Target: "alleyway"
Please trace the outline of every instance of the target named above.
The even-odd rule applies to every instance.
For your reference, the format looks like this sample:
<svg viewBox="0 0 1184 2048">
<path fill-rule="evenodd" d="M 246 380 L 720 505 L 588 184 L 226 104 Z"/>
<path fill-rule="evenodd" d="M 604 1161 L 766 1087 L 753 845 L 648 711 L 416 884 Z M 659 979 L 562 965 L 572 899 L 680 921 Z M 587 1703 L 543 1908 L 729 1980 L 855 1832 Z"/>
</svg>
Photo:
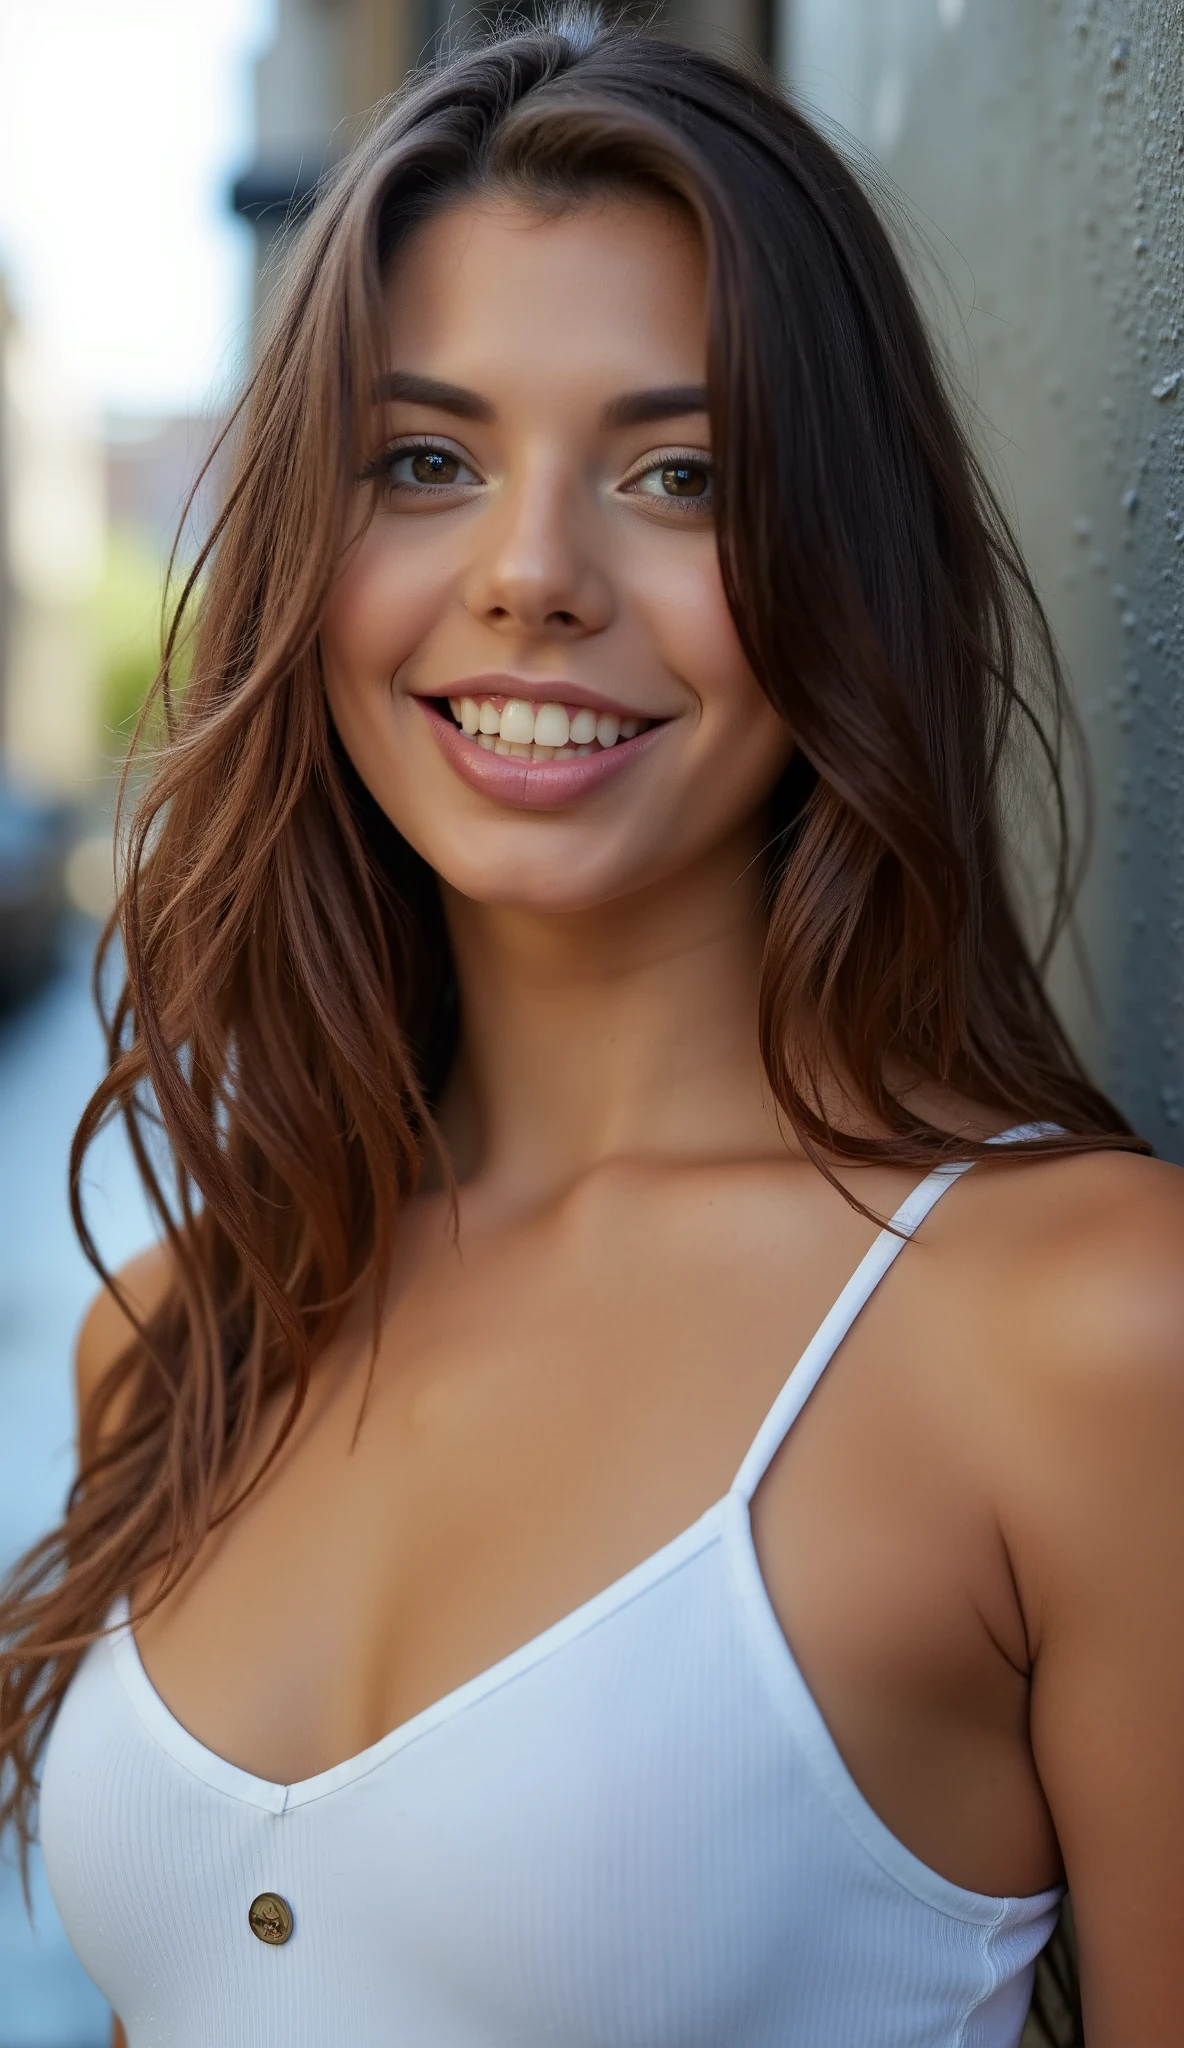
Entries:
<svg viewBox="0 0 1184 2048">
<path fill-rule="evenodd" d="M 0 1503 L 0 1564 L 5 1565 L 55 1518 L 70 1477 L 72 1420 L 70 1372 L 74 1332 L 96 1283 L 74 1239 L 66 1199 L 66 1159 L 73 1125 L 101 1069 L 101 1043 L 87 985 L 93 929 L 85 926 L 75 936 L 67 966 L 58 980 L 24 1011 L 0 1023 Z M 35 1931 L 30 1930 L 10 1855 L 0 1868 L 0 2048 L 95 2048 L 109 2039 L 108 2010 L 70 1952 L 38 1867 L 35 1884 Z M 106 1257 L 116 1263 L 149 1239 L 152 1230 L 128 1153 L 118 1134 L 110 1133 L 96 1149 L 90 1176 L 90 1204 L 97 1236 Z"/>
</svg>

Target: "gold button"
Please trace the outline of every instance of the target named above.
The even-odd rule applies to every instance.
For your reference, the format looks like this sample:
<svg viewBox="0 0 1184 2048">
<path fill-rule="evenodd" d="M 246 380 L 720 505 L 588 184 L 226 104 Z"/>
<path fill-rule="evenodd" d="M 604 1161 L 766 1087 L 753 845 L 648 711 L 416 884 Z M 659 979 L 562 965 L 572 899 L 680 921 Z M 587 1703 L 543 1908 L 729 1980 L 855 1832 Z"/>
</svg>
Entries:
<svg viewBox="0 0 1184 2048">
<path fill-rule="evenodd" d="M 260 1941 L 270 1945 L 281 1945 L 287 1942 L 293 1930 L 293 1916 L 288 1903 L 279 1895 L 272 1892 L 263 1892 L 252 1901 L 248 1913 L 248 1920 L 252 1931 Z"/>
</svg>

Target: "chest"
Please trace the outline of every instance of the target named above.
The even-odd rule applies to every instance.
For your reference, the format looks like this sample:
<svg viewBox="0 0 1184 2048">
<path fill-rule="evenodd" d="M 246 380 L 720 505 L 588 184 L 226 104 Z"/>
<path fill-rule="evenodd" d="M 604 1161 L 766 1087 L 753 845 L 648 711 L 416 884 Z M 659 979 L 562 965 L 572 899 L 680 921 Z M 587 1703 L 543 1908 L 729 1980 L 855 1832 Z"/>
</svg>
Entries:
<svg viewBox="0 0 1184 2048">
<path fill-rule="evenodd" d="M 602 1213 L 593 1226 L 476 1241 L 459 1255 L 438 1238 L 408 1248 L 409 1272 L 388 1313 L 360 1428 L 368 1355 L 356 1335 L 325 1361 L 302 1430 L 249 1504 L 210 1545 L 179 1595 L 142 1627 L 140 1645 L 154 1685 L 209 1748 L 262 1777 L 291 1784 L 359 1752 L 531 1641 L 671 1541 L 725 1494 L 791 1365 L 859 1258 L 861 1226 L 799 1245 L 775 1270 L 758 1219 L 746 1234 L 695 1211 L 672 1218 L 650 1204 L 645 1233 Z M 950 1859 L 944 1777 L 1008 1779 L 1035 1862 L 1048 1858 L 1030 1785 L 1022 1688 L 982 1626 L 982 1612 L 1007 1600 L 966 1438 L 948 1440 L 950 1404 L 933 1401 L 925 1344 L 915 1341 L 916 1304 L 894 1274 L 852 1331 L 759 1490 L 752 1513 L 760 1568 L 775 1616 L 856 1774 L 905 1833 Z M 984 1877 L 1012 1852 L 988 1841 Z M 982 1815 L 952 1820 L 984 1841 Z"/>
<path fill-rule="evenodd" d="M 713 1514 L 628 1585 L 325 1778 L 283 1789 L 254 1779 L 197 1748 L 160 1706 L 125 1639 L 92 1654 L 67 1698 L 46 1762 L 42 1835 L 54 1893 L 78 1952 L 123 2019 L 131 2048 L 283 2042 L 429 2040 L 440 2048 L 515 2048 L 551 2040 L 568 2048 L 710 2048 L 723 2039 L 781 2048 L 838 2038 L 890 2048 L 940 2048 L 978 2019 L 977 2041 L 1015 2048 L 1035 1955 L 1056 1902 L 978 1900 L 927 1871 L 884 1831 L 837 1760 L 762 1600 L 740 1517 Z M 270 1948 L 252 1935 L 248 1906 L 262 1893 L 283 1899 L 290 1938 Z"/>
</svg>

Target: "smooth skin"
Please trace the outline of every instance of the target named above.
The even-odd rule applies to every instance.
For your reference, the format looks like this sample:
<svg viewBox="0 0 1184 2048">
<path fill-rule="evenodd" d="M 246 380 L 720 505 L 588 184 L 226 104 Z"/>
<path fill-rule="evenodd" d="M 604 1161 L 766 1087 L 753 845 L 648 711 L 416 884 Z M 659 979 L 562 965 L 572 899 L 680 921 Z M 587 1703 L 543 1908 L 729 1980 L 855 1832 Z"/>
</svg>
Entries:
<svg viewBox="0 0 1184 2048">
<path fill-rule="evenodd" d="M 675 1535 L 725 1491 L 772 1397 L 875 1233 L 778 1130 L 755 1042 L 765 804 L 794 743 L 749 672 L 722 592 L 706 484 L 689 510 L 664 490 L 672 456 L 709 474 L 704 263 L 692 227 L 656 202 L 611 199 L 545 217 L 496 199 L 455 208 L 415 231 L 389 294 L 391 369 L 455 389 L 380 406 L 374 450 L 389 450 L 376 514 L 351 537 L 322 630 L 328 697 L 344 745 L 382 807 L 440 874 L 462 996 L 464 1041 L 442 1120 L 460 1180 L 458 1243 L 443 1192 L 429 1188 L 408 1205 L 365 1424 L 350 1452 L 368 1358 L 365 1303 L 319 1362 L 304 1419 L 270 1476 L 139 1634 L 150 1679 L 201 1742 L 249 1771 L 290 1783 L 345 1759 L 535 1635 Z M 1184 2004 L 1184 1628 L 1184 1174 L 1138 1157 L 1114 1155 L 976 1168 L 947 1195 L 857 1321 L 756 1496 L 756 1542 L 776 1613 L 850 1771 L 877 1813 L 913 1852 L 957 1884 L 991 1894 L 1030 1894 L 1068 1875 L 1076 1912 L 1090 2048 L 1175 2048 Z M 668 724 L 642 758 L 581 802 L 550 813 L 497 803 L 463 783 L 439 750 L 418 699 L 489 671 L 585 684 Z M 99 1298 L 79 1342 L 83 1396 L 127 1334 L 111 1298 Z M 844 1180 L 881 1215 L 896 1207 L 916 1175 L 865 1167 Z M 924 1087 L 916 1096 L 947 1128 L 987 1132 L 998 1117 Z M 621 396 L 676 387 L 692 410 L 619 425 Z M 156 1251 L 127 1269 L 127 1287 L 147 1307 L 163 1284 Z"/>
</svg>

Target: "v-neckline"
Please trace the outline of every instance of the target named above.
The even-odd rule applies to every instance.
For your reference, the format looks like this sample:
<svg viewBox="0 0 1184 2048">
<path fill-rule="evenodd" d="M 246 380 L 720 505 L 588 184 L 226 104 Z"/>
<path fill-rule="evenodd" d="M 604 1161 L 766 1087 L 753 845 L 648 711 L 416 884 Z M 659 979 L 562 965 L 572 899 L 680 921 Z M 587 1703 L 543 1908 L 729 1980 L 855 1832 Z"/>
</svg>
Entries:
<svg viewBox="0 0 1184 2048">
<path fill-rule="evenodd" d="M 388 1759 L 538 1665 L 569 1642 L 585 1635 L 722 1538 L 730 1504 L 748 1518 L 748 1502 L 733 1489 L 716 1501 L 691 1524 L 610 1583 L 523 1643 L 350 1757 L 311 1776 L 287 1784 L 257 1776 L 217 1754 L 192 1734 L 169 1708 L 147 1673 L 135 1638 L 127 1595 L 121 1596 L 109 1614 L 107 1643 L 123 1687 L 136 1713 L 162 1748 L 190 1773 L 231 1798 L 277 1815 L 337 1792 L 384 1764 Z"/>
<path fill-rule="evenodd" d="M 742 1527 L 766 1605 L 768 1598 L 752 1538 L 750 1503 L 765 1471 L 825 1368 L 883 1276 L 945 1189 L 966 1171 L 970 1163 L 950 1161 L 939 1166 L 914 1187 L 870 1245 L 798 1359 L 765 1416 L 728 1491 L 684 1529 L 587 1600 L 354 1755 L 310 1777 L 287 1784 L 256 1776 L 218 1755 L 192 1735 L 171 1711 L 149 1678 L 136 1644 L 127 1595 L 121 1596 L 108 1615 L 108 1643 L 120 1680 L 137 1714 L 164 1750 L 196 1776 L 229 1797 L 277 1815 L 337 1792 L 384 1764 L 387 1760 L 528 1671 L 611 1616 L 734 1529 Z M 1041 1132 L 1045 1127 L 1031 1125 L 1001 1134 L 993 1143 Z M 790 1656 L 783 1636 L 777 1627 L 781 1650 Z"/>
</svg>

